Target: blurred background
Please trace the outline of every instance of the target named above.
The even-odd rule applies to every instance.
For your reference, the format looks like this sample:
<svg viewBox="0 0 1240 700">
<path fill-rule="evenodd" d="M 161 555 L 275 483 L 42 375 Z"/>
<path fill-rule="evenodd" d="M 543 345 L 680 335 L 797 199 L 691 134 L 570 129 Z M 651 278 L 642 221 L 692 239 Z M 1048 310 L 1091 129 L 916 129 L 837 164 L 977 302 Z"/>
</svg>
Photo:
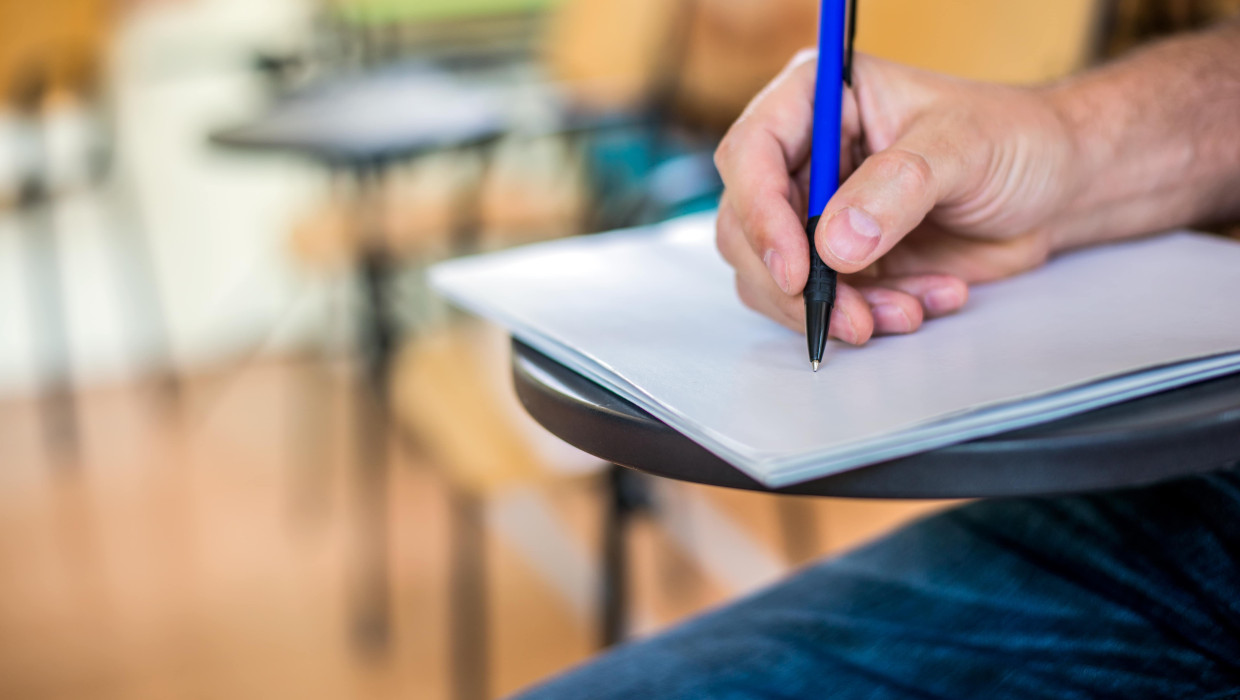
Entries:
<svg viewBox="0 0 1240 700">
<path fill-rule="evenodd" d="M 751 97 L 797 50 L 815 43 L 817 5 L 808 0 L 0 0 L 0 572 L 0 698 L 496 698 L 581 661 L 625 635 L 643 635 L 768 583 L 816 557 L 848 547 L 943 504 L 781 498 L 652 480 L 619 472 L 560 443 L 527 418 L 512 393 L 506 336 L 444 307 L 424 287 L 425 266 L 447 257 L 657 221 L 713 207 L 721 188 L 710 158 L 715 143 Z M 859 0 L 858 49 L 912 64 L 978 79 L 1028 84 L 1063 76 L 1154 36 L 1207 24 L 1240 9 L 1239 0 Z"/>
</svg>

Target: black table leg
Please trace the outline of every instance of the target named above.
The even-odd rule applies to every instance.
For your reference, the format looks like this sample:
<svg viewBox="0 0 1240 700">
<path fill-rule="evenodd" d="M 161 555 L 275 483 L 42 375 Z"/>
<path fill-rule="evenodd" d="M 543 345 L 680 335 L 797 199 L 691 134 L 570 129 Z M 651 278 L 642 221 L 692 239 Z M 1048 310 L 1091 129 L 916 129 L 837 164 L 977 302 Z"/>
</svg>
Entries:
<svg viewBox="0 0 1240 700">
<path fill-rule="evenodd" d="M 359 266 L 364 302 L 359 334 L 365 374 L 363 390 L 359 396 L 357 436 L 359 460 L 357 468 L 360 520 L 358 549 L 360 586 L 355 622 L 355 638 L 361 648 L 368 653 L 382 653 L 387 651 L 391 628 L 388 496 L 389 467 L 388 462 L 389 412 L 388 391 L 397 333 L 388 302 L 388 285 L 391 262 L 383 248 L 376 199 L 382 183 L 383 164 L 368 164 L 357 169 L 360 209 L 359 214 L 364 236 Z"/>
<path fill-rule="evenodd" d="M 382 399 L 371 392 L 368 386 L 357 394 L 358 446 L 359 462 L 356 466 L 356 502 L 358 522 L 355 570 L 356 574 L 355 605 L 353 620 L 353 639 L 359 651 L 369 655 L 381 655 L 387 652 L 391 634 L 391 620 L 388 525 L 388 488 L 386 410 L 381 405 Z"/>
<path fill-rule="evenodd" d="M 602 563 L 600 601 L 600 644 L 604 649 L 624 640 L 628 632 L 630 599 L 628 580 L 629 572 L 627 545 L 629 525 L 633 517 L 638 511 L 649 507 L 649 496 L 647 486 L 641 474 L 613 464 L 609 466 L 605 474 L 606 498 L 602 536 Z"/>
</svg>

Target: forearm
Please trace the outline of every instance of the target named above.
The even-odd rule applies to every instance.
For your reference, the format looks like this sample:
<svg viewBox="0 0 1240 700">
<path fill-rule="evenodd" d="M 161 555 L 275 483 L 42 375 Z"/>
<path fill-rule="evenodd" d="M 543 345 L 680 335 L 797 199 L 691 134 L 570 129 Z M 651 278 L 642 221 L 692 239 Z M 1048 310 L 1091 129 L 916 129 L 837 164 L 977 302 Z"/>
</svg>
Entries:
<svg viewBox="0 0 1240 700">
<path fill-rule="evenodd" d="M 1234 22 L 1209 32 L 1178 38 L 1153 47 L 1126 59 L 1049 88 L 1048 94 L 1062 116 L 1075 144 L 1074 193 L 1052 226 L 1052 248 L 1058 250 L 1185 226 L 1240 220 L 1240 22 Z"/>
</svg>

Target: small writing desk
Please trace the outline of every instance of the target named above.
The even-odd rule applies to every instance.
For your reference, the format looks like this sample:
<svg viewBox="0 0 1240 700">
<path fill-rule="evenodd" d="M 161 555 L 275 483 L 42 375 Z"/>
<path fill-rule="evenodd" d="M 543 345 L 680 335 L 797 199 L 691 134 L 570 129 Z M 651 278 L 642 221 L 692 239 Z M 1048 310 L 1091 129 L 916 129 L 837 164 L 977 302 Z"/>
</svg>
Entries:
<svg viewBox="0 0 1240 700">
<path fill-rule="evenodd" d="M 878 498 L 969 498 L 1061 494 L 1135 486 L 1220 469 L 1240 460 L 1240 374 L 1161 393 L 1046 424 L 857 469 L 781 489 L 769 489 L 636 406 L 519 341 L 514 341 L 512 358 L 515 389 L 526 410 L 541 424 L 564 441 L 609 462 L 663 477 L 717 486 L 800 495 Z"/>
<path fill-rule="evenodd" d="M 361 74 L 342 76 L 280 100 L 269 111 L 246 123 L 214 132 L 209 139 L 218 146 L 249 151 L 295 153 L 356 180 L 361 244 L 355 262 L 364 293 L 358 332 L 371 398 L 358 406 L 358 490 L 362 499 L 358 569 L 362 578 L 354 622 L 357 638 L 364 648 L 386 650 L 391 616 L 387 548 L 386 450 L 388 426 L 388 385 L 400 333 L 394 318 L 391 277 L 397 263 L 385 246 L 379 218 L 367 209 L 392 164 L 447 150 L 483 149 L 509 133 L 572 135 L 642 123 L 643 114 L 598 111 L 571 104 L 557 85 L 460 78 L 431 65 L 395 65 Z M 485 591 L 481 587 L 482 528 L 478 508 L 456 513 L 459 542 L 454 545 L 451 660 L 455 696 L 461 698 L 485 697 L 487 685 Z M 473 230 L 457 231 L 457 247 L 468 248 Z M 477 202 L 471 198 L 462 208 L 471 227 Z"/>
<path fill-rule="evenodd" d="M 358 404 L 358 468 L 356 489 L 363 504 L 359 510 L 358 593 L 353 622 L 355 638 L 363 649 L 373 652 L 387 651 L 392 616 L 388 551 L 387 468 L 389 382 L 401 330 L 394 319 L 392 277 L 397 264 L 385 244 L 379 216 L 374 215 L 374 201 L 390 165 L 436 151 L 483 147 L 514 129 L 513 86 L 464 83 L 430 66 L 395 66 L 363 74 L 342 77 L 281 100 L 266 113 L 246 123 L 210 134 L 211 142 L 227 148 L 298 154 L 356 180 L 360 245 L 354 260 L 363 291 L 358 337 L 370 396 Z M 454 559 L 452 574 L 457 594 L 452 597 L 453 687 L 456 698 L 484 698 L 486 681 L 485 636 L 477 578 L 480 530 L 472 511 L 457 518 L 467 521 L 465 555 Z"/>
<path fill-rule="evenodd" d="M 1224 468 L 1240 461 L 1240 374 L 1184 387 L 1034 427 L 869 466 L 780 489 L 766 487 L 633 404 L 515 339 L 512 344 L 512 368 L 516 394 L 532 417 L 563 441 L 611 463 L 653 475 L 702 484 L 783 494 L 845 497 L 943 499 L 1063 494 L 1135 486 Z M 635 507 L 625 495 L 634 472 L 614 466 L 605 532 L 603 570 L 603 642 L 608 645 L 623 639 L 628 616 L 627 569 L 623 533 Z"/>
</svg>

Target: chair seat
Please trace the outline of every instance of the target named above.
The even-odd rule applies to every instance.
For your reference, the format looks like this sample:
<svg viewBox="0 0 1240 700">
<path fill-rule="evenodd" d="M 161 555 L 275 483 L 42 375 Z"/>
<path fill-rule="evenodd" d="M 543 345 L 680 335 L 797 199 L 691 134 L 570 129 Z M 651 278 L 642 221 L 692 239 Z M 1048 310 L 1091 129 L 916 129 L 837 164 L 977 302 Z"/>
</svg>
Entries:
<svg viewBox="0 0 1240 700">
<path fill-rule="evenodd" d="M 393 411 L 398 425 L 409 432 L 456 486 L 475 493 L 486 494 L 519 485 L 541 484 L 559 480 L 569 480 L 595 473 L 602 467 L 598 460 L 564 444 L 546 432 L 525 413 L 512 391 L 506 335 L 491 326 L 463 323 L 423 334 L 407 343 L 397 359 L 392 388 Z"/>
</svg>

